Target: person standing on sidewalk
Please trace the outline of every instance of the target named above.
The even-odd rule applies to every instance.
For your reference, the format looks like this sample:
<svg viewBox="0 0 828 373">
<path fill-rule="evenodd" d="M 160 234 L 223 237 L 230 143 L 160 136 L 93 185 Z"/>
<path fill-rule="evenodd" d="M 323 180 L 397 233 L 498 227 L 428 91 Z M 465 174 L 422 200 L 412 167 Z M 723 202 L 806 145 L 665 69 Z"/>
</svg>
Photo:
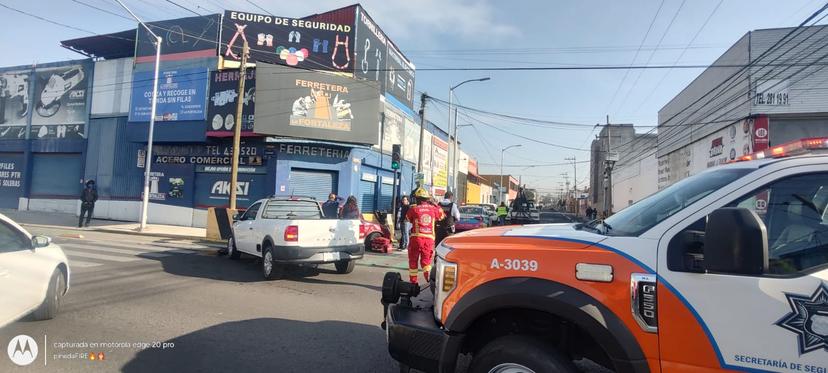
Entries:
<svg viewBox="0 0 828 373">
<path fill-rule="evenodd" d="M 435 241 L 435 230 L 436 222 L 444 219 L 445 217 L 442 209 L 431 202 L 429 193 L 421 187 L 415 191 L 415 196 L 417 201 L 417 205 L 409 208 L 405 218 L 413 225 L 408 251 L 409 267 L 409 278 L 411 283 L 418 284 L 418 267 L 422 268 L 426 282 L 429 282 L 432 265 Z"/>
<path fill-rule="evenodd" d="M 409 244 L 409 239 L 411 227 L 411 223 L 405 218 L 411 206 L 410 205 L 409 196 L 402 196 L 396 219 L 397 223 L 397 229 L 401 231 L 401 238 L 399 246 L 399 250 L 403 251 L 407 249 Z"/>
<path fill-rule="evenodd" d="M 95 188 L 95 180 L 89 180 L 86 182 L 86 186 L 82 192 L 80 197 L 81 203 L 81 210 L 78 225 L 78 227 L 84 227 L 84 215 L 86 214 L 85 226 L 88 227 L 93 214 L 95 204 L 98 198 L 97 192 Z"/>
</svg>

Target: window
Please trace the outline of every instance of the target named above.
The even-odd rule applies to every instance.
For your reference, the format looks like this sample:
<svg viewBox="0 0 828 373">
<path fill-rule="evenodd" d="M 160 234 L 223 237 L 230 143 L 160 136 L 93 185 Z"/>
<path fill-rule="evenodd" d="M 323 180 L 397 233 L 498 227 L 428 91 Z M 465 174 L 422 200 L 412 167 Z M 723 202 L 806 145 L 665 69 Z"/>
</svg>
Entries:
<svg viewBox="0 0 828 373">
<path fill-rule="evenodd" d="M 769 273 L 783 275 L 796 273 L 828 264 L 828 173 L 815 173 L 796 176 L 781 180 L 759 189 L 735 201 L 731 206 L 746 208 L 753 210 L 761 217 L 767 227 L 769 256 Z"/>
<path fill-rule="evenodd" d="M 310 201 L 270 201 L 266 206 L 262 217 L 265 219 L 295 219 L 314 220 L 321 219 L 322 217 L 318 203 Z"/>
<path fill-rule="evenodd" d="M 31 243 L 23 233 L 7 224 L 0 222 L 0 252 L 12 252 L 31 248 Z"/>
<path fill-rule="evenodd" d="M 673 215 L 702 198 L 727 185 L 750 172 L 752 169 L 726 168 L 702 173 L 680 181 L 642 200 L 606 219 L 603 231 L 608 235 L 637 236 L 645 232 L 657 224 Z"/>
<path fill-rule="evenodd" d="M 255 203 L 255 204 L 248 208 L 242 216 L 240 220 L 255 220 L 259 209 L 261 205 L 261 202 L 257 203 Z"/>
</svg>

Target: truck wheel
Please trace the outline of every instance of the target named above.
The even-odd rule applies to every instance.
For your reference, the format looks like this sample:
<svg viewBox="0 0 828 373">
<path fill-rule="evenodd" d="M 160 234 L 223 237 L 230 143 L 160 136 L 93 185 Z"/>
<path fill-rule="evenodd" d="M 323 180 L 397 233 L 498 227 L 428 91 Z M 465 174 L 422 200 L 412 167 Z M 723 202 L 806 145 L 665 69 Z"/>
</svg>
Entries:
<svg viewBox="0 0 828 373">
<path fill-rule="evenodd" d="M 269 244 L 264 247 L 263 251 L 262 260 L 262 264 L 263 274 L 266 280 L 274 280 L 282 278 L 284 274 L 284 266 L 274 261 L 273 254 L 273 249 Z"/>
<path fill-rule="evenodd" d="M 380 236 L 380 233 L 376 232 L 369 234 L 365 239 L 365 247 L 366 251 L 373 251 L 371 243 L 374 239 Z"/>
<path fill-rule="evenodd" d="M 539 340 L 526 336 L 512 335 L 498 338 L 484 346 L 480 351 L 475 354 L 471 365 L 470 372 L 475 373 L 539 372 L 577 372 L 573 363 L 554 348 Z"/>
<path fill-rule="evenodd" d="M 228 240 L 227 250 L 227 254 L 230 259 L 235 260 L 239 259 L 240 257 L 240 252 L 238 251 L 234 237 L 231 236 Z"/>
<path fill-rule="evenodd" d="M 55 269 L 51 277 L 46 296 L 43 302 L 33 313 L 33 317 L 37 320 L 47 320 L 56 317 L 61 305 L 66 288 L 66 284 L 65 277 L 60 269 Z"/>
<path fill-rule="evenodd" d="M 337 273 L 342 274 L 348 274 L 352 272 L 354 270 L 355 266 L 355 260 L 343 260 L 335 262 L 335 266 Z"/>
<path fill-rule="evenodd" d="M 411 368 L 406 365 L 402 363 L 399 363 L 399 369 L 401 373 L 409 373 L 411 372 Z"/>
</svg>

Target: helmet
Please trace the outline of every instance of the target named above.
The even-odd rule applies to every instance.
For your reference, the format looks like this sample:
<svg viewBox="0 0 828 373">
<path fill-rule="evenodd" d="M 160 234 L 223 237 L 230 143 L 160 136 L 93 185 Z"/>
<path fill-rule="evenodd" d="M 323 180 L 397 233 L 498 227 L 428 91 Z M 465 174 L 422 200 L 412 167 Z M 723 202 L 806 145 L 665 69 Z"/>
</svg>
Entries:
<svg viewBox="0 0 828 373">
<path fill-rule="evenodd" d="M 417 198 L 426 199 L 430 199 L 431 197 L 428 191 L 422 187 L 418 187 L 414 192 L 414 196 Z"/>
</svg>

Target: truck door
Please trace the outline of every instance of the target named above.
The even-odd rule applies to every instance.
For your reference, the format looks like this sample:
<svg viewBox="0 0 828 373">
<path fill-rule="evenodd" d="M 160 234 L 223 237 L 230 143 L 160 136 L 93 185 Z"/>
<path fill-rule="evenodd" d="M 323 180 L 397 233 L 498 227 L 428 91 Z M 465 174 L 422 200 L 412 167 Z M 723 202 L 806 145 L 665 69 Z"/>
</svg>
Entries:
<svg viewBox="0 0 828 373">
<path fill-rule="evenodd" d="M 658 329 L 663 371 L 702 371 L 722 368 L 740 370 L 793 372 L 828 372 L 828 210 L 828 173 L 823 166 L 800 166 L 772 173 L 747 184 L 737 192 L 701 208 L 665 232 L 659 242 L 658 283 Z M 704 264 L 704 238 L 708 214 L 721 207 L 739 207 L 754 210 L 764 224 L 767 233 L 768 265 L 763 274 L 715 273 L 706 272 Z"/>
<path fill-rule="evenodd" d="M 235 230 L 236 238 L 236 244 L 240 251 L 248 253 L 256 253 L 255 247 L 258 242 L 254 242 L 255 238 L 255 224 L 258 212 L 262 204 L 261 202 L 256 202 L 247 209 L 241 216 Z"/>
</svg>

